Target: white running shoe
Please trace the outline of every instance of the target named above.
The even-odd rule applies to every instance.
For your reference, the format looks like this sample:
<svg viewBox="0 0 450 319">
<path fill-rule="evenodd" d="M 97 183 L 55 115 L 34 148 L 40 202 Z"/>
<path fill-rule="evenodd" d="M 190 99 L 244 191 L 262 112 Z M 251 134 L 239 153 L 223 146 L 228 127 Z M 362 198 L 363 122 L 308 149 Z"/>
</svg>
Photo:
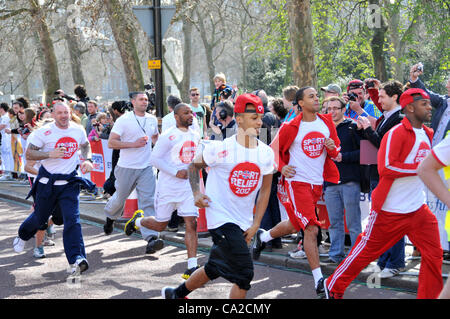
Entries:
<svg viewBox="0 0 450 319">
<path fill-rule="evenodd" d="M 328 254 L 328 252 L 325 247 L 322 244 L 318 246 L 319 256 L 322 257 L 326 257 L 330 256 Z"/>
<path fill-rule="evenodd" d="M 381 278 L 390 278 L 395 276 L 401 272 L 401 270 L 400 268 L 394 269 L 389 268 L 385 268 L 380 272 L 378 273 L 378 277 Z"/>
<path fill-rule="evenodd" d="M 13 246 L 16 253 L 19 253 L 23 251 L 25 246 L 25 241 L 19 238 L 21 237 L 17 237 L 14 239 Z"/>
<path fill-rule="evenodd" d="M 307 258 L 306 253 L 302 250 L 298 250 L 296 251 L 290 251 L 289 254 L 290 257 L 296 259 L 303 259 Z"/>
<path fill-rule="evenodd" d="M 368 272 L 375 273 L 379 273 L 383 270 L 377 265 L 379 264 L 374 264 L 376 265 L 369 266 L 368 270 L 367 268 Z"/>
<path fill-rule="evenodd" d="M 38 247 L 34 248 L 34 251 L 33 256 L 36 258 L 44 258 L 46 257 L 45 254 L 43 246 Z"/>
</svg>

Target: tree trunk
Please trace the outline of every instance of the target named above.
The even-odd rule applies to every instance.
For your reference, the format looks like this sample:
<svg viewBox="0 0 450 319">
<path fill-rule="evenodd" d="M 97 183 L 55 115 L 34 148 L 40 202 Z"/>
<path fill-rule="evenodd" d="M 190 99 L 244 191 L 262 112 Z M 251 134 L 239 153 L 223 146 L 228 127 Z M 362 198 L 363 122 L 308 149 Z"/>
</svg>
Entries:
<svg viewBox="0 0 450 319">
<path fill-rule="evenodd" d="M 67 44 L 67 47 L 69 52 L 70 62 L 72 74 L 72 78 L 75 85 L 80 84 L 85 86 L 85 81 L 82 69 L 81 57 L 82 53 L 80 47 L 80 36 L 77 29 L 73 29 L 66 27 L 65 39 Z"/>
<path fill-rule="evenodd" d="M 309 0 L 289 0 L 287 7 L 289 19 L 289 29 L 292 53 L 293 82 L 300 87 L 308 86 L 317 87 L 317 75 L 315 66 L 314 51 L 313 28 L 311 13 L 310 2 Z"/>
<path fill-rule="evenodd" d="M 189 101 L 190 78 L 191 72 L 191 66 L 192 44 L 192 31 L 193 27 L 191 21 L 188 19 L 183 20 L 183 25 L 182 29 L 184 37 L 183 63 L 183 77 L 179 88 L 182 101 Z"/>
<path fill-rule="evenodd" d="M 25 59 L 24 48 L 23 43 L 25 43 L 25 39 L 21 33 L 18 37 L 17 42 L 13 42 L 13 46 L 17 56 L 21 71 L 21 75 L 23 79 L 20 87 L 22 88 L 22 93 L 27 97 L 31 97 L 28 81 L 28 76 L 30 72 L 27 69 L 27 64 Z"/>
<path fill-rule="evenodd" d="M 382 16 L 380 18 L 381 25 L 373 28 L 374 31 L 371 43 L 372 54 L 374 62 L 374 69 L 376 78 L 383 82 L 387 81 L 388 79 L 386 65 L 386 59 L 384 51 L 385 36 L 387 29 L 386 25 Z M 376 5 L 380 8 L 380 4 L 379 0 L 369 0 L 370 5 Z M 380 13 L 381 16 L 381 10 Z"/>
<path fill-rule="evenodd" d="M 34 25 L 36 29 L 39 38 L 40 48 L 43 55 L 44 65 L 46 76 L 44 77 L 45 93 L 45 102 L 50 104 L 55 91 L 60 88 L 60 82 L 57 61 L 52 40 L 51 39 L 48 27 L 45 18 L 44 12 L 36 0 L 29 0 L 31 7 L 31 15 L 34 21 Z"/>
<path fill-rule="evenodd" d="M 142 71 L 139 59 L 135 42 L 135 31 L 130 21 L 128 21 L 121 4 L 119 0 L 103 0 L 113 34 L 121 56 L 129 92 L 144 90 L 144 83 Z"/>
</svg>

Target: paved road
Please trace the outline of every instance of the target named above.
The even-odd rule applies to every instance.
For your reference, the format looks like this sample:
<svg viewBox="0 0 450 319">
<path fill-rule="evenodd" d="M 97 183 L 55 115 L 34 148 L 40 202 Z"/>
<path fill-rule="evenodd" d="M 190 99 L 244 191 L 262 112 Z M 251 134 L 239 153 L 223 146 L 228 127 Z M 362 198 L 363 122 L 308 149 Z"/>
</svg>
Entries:
<svg viewBox="0 0 450 319">
<path fill-rule="evenodd" d="M 160 289 L 167 285 L 176 286 L 182 282 L 181 276 L 186 266 L 186 257 L 185 250 L 177 244 L 167 244 L 165 248 L 153 255 L 144 255 L 145 243 L 139 236 L 126 237 L 123 233 L 116 231 L 111 236 L 104 236 L 101 225 L 86 221 L 83 222 L 83 232 L 90 268 L 76 284 L 68 284 L 66 269 L 68 265 L 62 247 L 62 227 L 57 227 L 56 246 L 46 248 L 47 258 L 36 260 L 33 256 L 34 239 L 27 242 L 24 253 L 16 254 L 12 248 L 12 243 L 20 224 L 28 214 L 29 210 L 27 206 L 6 201 L 0 201 L 0 298 L 21 299 L 36 299 L 41 298 L 62 299 L 160 299 Z M 316 297 L 312 287 L 314 278 L 309 274 L 270 267 L 265 265 L 256 265 L 254 281 L 247 298 L 256 299 L 311 299 Z M 364 285 L 352 284 L 346 294 L 346 298 L 359 299 L 414 299 L 415 295 L 408 293 L 383 289 L 370 289 Z M 231 284 L 221 278 L 192 293 L 189 297 L 193 299 L 218 299 L 227 298 Z M 207 261 L 207 251 L 202 251 L 199 259 L 200 265 Z"/>
</svg>

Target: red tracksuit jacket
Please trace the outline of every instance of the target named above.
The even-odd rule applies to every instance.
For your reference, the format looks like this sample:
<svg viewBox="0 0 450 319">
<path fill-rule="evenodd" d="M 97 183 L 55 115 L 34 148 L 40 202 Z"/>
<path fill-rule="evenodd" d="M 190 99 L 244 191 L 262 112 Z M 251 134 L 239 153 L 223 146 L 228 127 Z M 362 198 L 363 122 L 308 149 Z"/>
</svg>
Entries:
<svg viewBox="0 0 450 319">
<path fill-rule="evenodd" d="M 289 150 L 298 133 L 303 115 L 302 112 L 290 121 L 283 124 L 274 139 L 270 145 L 274 151 L 275 155 L 275 160 L 277 165 L 277 169 L 281 172 L 282 168 L 289 163 L 290 155 Z M 339 183 L 340 178 L 338 169 L 334 162 L 331 158 L 336 157 L 340 151 L 340 142 L 331 114 L 322 114 L 318 113 L 317 116 L 324 121 L 330 132 L 330 137 L 334 142 L 336 147 L 334 151 L 327 150 L 327 155 L 325 163 L 323 176 L 325 181 L 336 184 Z"/>
<path fill-rule="evenodd" d="M 379 184 L 372 193 L 372 209 L 378 212 L 380 212 L 389 192 L 394 180 L 398 178 L 417 175 L 416 169 L 420 163 L 409 164 L 404 162 L 411 151 L 415 143 L 415 134 L 412 125 L 408 119 L 404 118 L 401 123 L 394 127 L 387 133 L 383 137 L 378 153 L 378 170 L 380 178 Z M 424 125 L 422 126 L 430 140 L 430 146 L 433 136 L 433 130 Z"/>
</svg>

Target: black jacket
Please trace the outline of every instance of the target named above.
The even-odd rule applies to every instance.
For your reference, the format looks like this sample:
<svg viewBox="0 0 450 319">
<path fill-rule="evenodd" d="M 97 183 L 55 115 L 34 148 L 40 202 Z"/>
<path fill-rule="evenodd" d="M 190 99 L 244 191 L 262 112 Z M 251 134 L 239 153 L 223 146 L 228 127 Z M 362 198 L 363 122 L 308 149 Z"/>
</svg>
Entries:
<svg viewBox="0 0 450 319">
<path fill-rule="evenodd" d="M 340 174 L 340 184 L 351 182 L 360 182 L 360 152 L 359 147 L 362 136 L 361 130 L 358 131 L 356 123 L 350 119 L 346 119 L 336 127 L 337 132 L 341 145 L 342 162 L 335 162 Z M 331 183 L 325 182 L 325 186 L 336 185 Z"/>
<path fill-rule="evenodd" d="M 377 121 L 376 129 L 374 131 L 371 126 L 364 130 L 364 137 L 372 143 L 375 147 L 379 148 L 383 137 L 389 130 L 395 126 L 400 123 L 404 116 L 401 112 L 401 110 L 398 110 L 389 117 L 384 124 L 384 115 L 381 116 Z M 370 165 L 370 176 L 371 180 L 379 180 L 379 176 L 377 168 L 377 165 Z"/>
</svg>

